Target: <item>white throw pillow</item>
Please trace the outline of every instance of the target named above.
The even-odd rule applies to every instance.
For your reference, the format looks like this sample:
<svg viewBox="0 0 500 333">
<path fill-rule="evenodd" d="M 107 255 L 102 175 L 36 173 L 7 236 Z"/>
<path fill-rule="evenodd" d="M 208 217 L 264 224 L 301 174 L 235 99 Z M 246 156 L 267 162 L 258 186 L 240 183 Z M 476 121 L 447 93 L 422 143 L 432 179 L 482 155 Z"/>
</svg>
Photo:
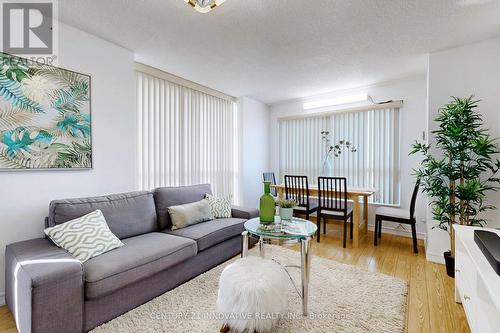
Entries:
<svg viewBox="0 0 500 333">
<path fill-rule="evenodd" d="M 212 220 L 213 216 L 210 205 L 207 199 L 202 200 L 197 202 L 174 206 L 169 207 L 168 210 L 172 224 L 172 230 L 180 229 L 188 226 L 194 224 L 206 221 Z"/>
<path fill-rule="evenodd" d="M 206 194 L 206 198 L 209 200 L 212 211 L 213 216 L 216 218 L 230 218 L 231 216 L 231 207 L 232 195 L 230 195 L 222 197 L 217 197 L 210 194 Z"/>
<path fill-rule="evenodd" d="M 124 245 L 110 230 L 102 213 L 99 209 L 83 216 L 44 230 L 44 233 L 58 246 L 64 249 L 79 261 L 84 262 L 92 258 L 116 248 L 118 248 Z"/>
</svg>

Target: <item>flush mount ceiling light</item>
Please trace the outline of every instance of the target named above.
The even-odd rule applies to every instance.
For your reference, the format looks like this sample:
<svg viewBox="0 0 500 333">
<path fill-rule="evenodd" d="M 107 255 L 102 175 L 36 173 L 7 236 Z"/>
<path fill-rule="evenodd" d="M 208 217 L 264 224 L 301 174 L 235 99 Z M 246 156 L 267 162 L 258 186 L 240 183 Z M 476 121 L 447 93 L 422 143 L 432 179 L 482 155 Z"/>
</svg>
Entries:
<svg viewBox="0 0 500 333">
<path fill-rule="evenodd" d="M 214 8 L 221 5 L 221 4 L 225 2 L 225 0 L 183 0 L 190 5 L 196 10 L 201 13 L 207 13 L 211 11 Z"/>
</svg>

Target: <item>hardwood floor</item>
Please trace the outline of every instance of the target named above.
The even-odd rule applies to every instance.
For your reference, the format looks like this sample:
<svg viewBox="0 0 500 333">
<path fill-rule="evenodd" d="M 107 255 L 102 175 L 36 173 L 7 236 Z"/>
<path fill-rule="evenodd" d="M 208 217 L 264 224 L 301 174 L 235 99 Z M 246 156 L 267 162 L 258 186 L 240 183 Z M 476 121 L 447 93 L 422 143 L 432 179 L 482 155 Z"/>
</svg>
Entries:
<svg viewBox="0 0 500 333">
<path fill-rule="evenodd" d="M 5 333 L 17 333 L 17 331 L 13 318 L 11 314 L 6 306 L 2 306 L 1 308 L 0 306 L 0 332 Z"/>
<path fill-rule="evenodd" d="M 359 248 L 353 249 L 349 242 L 346 249 L 342 249 L 342 230 L 339 225 L 328 224 L 326 237 L 322 236 L 319 245 L 314 239 L 313 254 L 340 262 L 361 267 L 370 270 L 401 278 L 407 280 L 409 285 L 407 316 L 407 332 L 451 332 L 455 333 L 470 332 L 462 305 L 454 302 L 454 280 L 447 276 L 445 266 L 426 261 L 423 241 L 418 241 L 419 255 L 413 253 L 411 238 L 402 237 L 386 234 L 382 234 L 382 242 L 376 248 L 373 244 L 373 232 L 363 233 L 360 238 Z M 298 250 L 298 246 L 293 246 Z"/>
<path fill-rule="evenodd" d="M 319 245 L 315 240 L 312 246 L 313 254 L 345 263 L 405 279 L 409 282 L 409 288 L 407 318 L 407 329 L 408 333 L 419 332 L 449 332 L 458 333 L 470 331 L 461 305 L 454 302 L 454 280 L 446 276 L 445 266 L 425 261 L 423 243 L 419 240 L 419 255 L 413 254 L 411 239 L 387 234 L 383 234 L 381 245 L 373 247 L 373 232 L 362 234 L 360 238 L 360 245 L 358 249 L 353 249 L 349 241 L 346 249 L 342 249 L 341 236 L 341 228 L 337 225 L 329 224 L 326 237 L 322 237 Z M 13 319 L 6 306 L 0 308 L 0 332 L 17 333 Z M 298 250 L 298 246 L 295 245 L 291 247 Z"/>
</svg>

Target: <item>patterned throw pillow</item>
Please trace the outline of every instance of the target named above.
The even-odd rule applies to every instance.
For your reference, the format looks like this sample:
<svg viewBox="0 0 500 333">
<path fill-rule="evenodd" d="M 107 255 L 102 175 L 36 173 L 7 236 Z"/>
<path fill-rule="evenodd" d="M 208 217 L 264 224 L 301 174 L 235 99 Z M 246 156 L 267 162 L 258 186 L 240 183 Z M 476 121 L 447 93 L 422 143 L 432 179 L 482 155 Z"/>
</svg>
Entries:
<svg viewBox="0 0 500 333">
<path fill-rule="evenodd" d="M 230 195 L 222 197 L 217 197 L 210 194 L 206 194 L 206 198 L 209 200 L 212 211 L 214 218 L 230 218 L 231 216 L 231 207 L 232 195 Z"/>
<path fill-rule="evenodd" d="M 79 261 L 84 262 L 92 258 L 116 248 L 118 248 L 124 245 L 110 230 L 102 213 L 100 210 L 96 210 L 86 215 L 44 230 L 44 233 L 58 246 L 64 249 Z"/>
</svg>

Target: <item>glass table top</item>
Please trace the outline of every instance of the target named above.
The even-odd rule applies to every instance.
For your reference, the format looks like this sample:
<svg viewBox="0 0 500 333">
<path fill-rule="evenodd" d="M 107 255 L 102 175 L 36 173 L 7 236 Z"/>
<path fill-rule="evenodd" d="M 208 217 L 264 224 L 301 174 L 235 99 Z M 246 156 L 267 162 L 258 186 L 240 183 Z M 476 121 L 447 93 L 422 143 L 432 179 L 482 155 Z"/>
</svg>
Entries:
<svg viewBox="0 0 500 333">
<path fill-rule="evenodd" d="M 315 234 L 317 230 L 317 226 L 310 221 L 303 219 L 294 217 L 291 221 L 283 221 L 284 224 L 287 223 L 292 227 L 298 227 L 298 229 L 304 230 L 304 233 L 298 234 L 288 233 L 283 231 L 284 227 L 281 223 L 281 220 L 279 216 L 275 216 L 275 220 L 274 224 L 268 225 L 262 225 L 259 218 L 254 218 L 249 220 L 244 223 L 245 230 L 246 230 L 253 235 L 265 237 L 269 238 L 292 239 L 298 239 L 307 237 L 311 236 Z"/>
</svg>

